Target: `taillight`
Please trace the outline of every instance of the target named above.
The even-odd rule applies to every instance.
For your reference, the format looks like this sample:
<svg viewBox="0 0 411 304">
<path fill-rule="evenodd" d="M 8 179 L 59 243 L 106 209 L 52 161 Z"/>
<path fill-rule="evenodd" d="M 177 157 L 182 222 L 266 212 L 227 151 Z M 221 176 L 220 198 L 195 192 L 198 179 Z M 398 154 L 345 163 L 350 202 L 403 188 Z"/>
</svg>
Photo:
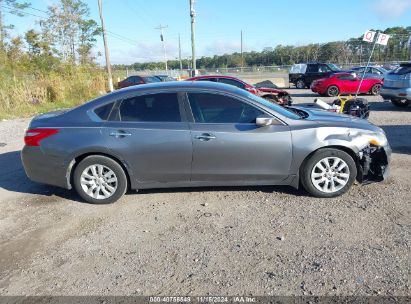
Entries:
<svg viewBox="0 0 411 304">
<path fill-rule="evenodd" d="M 40 141 L 55 134 L 59 132 L 59 130 L 57 129 L 42 129 L 38 128 L 40 129 L 31 129 L 27 130 L 25 136 L 24 140 L 26 145 L 29 146 L 40 146 Z"/>
</svg>

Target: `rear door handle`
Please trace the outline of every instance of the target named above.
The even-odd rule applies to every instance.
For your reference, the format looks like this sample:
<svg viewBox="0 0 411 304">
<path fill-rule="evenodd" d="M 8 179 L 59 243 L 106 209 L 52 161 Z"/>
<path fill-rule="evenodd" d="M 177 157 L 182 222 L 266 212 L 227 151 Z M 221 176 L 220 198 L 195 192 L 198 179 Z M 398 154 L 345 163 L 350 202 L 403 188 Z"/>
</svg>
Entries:
<svg viewBox="0 0 411 304">
<path fill-rule="evenodd" d="M 114 131 L 109 134 L 109 135 L 117 138 L 121 137 L 130 136 L 133 134 L 123 131 Z"/>
<path fill-rule="evenodd" d="M 208 141 L 213 139 L 217 139 L 215 138 L 217 137 L 212 134 L 207 133 L 203 133 L 203 134 L 195 136 L 195 140 L 196 139 L 203 141 Z"/>
</svg>

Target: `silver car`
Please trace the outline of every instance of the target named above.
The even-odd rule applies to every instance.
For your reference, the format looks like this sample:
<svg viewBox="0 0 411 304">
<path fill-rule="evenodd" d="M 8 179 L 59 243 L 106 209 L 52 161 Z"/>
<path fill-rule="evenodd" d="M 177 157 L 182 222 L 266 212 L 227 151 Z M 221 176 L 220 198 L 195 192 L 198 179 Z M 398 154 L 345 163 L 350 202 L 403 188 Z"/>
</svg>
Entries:
<svg viewBox="0 0 411 304">
<path fill-rule="evenodd" d="M 386 100 L 390 100 L 395 106 L 400 107 L 407 107 L 411 102 L 411 62 L 401 64 L 398 68 L 388 73 L 385 78 L 383 86 L 380 92 L 381 96 Z"/>
<path fill-rule="evenodd" d="M 354 72 L 359 76 L 357 77 L 362 77 L 363 73 L 365 79 L 383 79 L 387 76 L 388 71 L 381 67 L 373 66 L 368 67 L 362 66 L 358 66 L 360 67 L 354 67 L 350 70 Z M 364 71 L 365 69 L 365 73 L 364 75 Z"/>
<path fill-rule="evenodd" d="M 355 181 L 382 181 L 387 175 L 391 150 L 383 130 L 365 120 L 318 110 L 299 108 L 283 108 L 250 93 L 232 86 L 209 82 L 166 82 L 126 88 L 98 98 L 71 110 L 54 112 L 38 116 L 32 120 L 26 133 L 22 159 L 27 176 L 34 181 L 70 189 L 74 187 L 83 200 L 92 203 L 110 203 L 116 201 L 129 189 L 242 185 L 290 185 L 296 189 L 301 185 L 312 195 L 319 197 L 334 197 L 345 193 Z"/>
</svg>

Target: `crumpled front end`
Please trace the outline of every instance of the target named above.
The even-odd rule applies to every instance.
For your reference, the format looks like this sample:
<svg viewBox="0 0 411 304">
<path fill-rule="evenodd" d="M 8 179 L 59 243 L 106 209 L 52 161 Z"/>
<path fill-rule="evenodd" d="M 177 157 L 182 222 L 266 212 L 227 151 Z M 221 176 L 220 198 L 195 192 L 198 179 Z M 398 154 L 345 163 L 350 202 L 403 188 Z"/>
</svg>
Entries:
<svg viewBox="0 0 411 304">
<path fill-rule="evenodd" d="M 362 183 L 367 184 L 373 182 L 379 182 L 387 179 L 389 174 L 389 164 L 391 156 L 391 149 L 388 144 L 384 146 L 376 146 L 370 145 L 364 148 L 358 153 L 360 165 L 359 171 L 357 176 L 357 180 Z"/>
</svg>

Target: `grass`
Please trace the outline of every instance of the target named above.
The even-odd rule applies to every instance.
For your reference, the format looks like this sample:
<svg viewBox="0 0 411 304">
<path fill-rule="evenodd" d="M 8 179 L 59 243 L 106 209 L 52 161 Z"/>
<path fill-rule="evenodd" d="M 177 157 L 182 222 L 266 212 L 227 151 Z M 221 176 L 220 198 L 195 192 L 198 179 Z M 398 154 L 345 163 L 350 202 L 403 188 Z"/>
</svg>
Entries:
<svg viewBox="0 0 411 304">
<path fill-rule="evenodd" d="M 14 75 L 0 70 L 0 119 L 10 119 L 20 117 L 26 117 L 62 108 L 69 108 L 83 103 L 91 99 L 103 94 L 107 91 L 105 75 L 103 71 L 98 69 L 73 68 L 68 71 L 51 73 L 48 75 Z"/>
</svg>

